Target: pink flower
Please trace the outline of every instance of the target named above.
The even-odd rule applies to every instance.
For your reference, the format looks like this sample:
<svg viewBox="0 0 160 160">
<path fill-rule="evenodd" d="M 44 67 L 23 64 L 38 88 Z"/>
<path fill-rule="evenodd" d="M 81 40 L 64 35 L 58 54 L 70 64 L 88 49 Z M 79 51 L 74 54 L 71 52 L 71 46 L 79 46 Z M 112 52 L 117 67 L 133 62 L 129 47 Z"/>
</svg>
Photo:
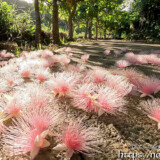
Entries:
<svg viewBox="0 0 160 160">
<path fill-rule="evenodd" d="M 54 65 L 56 61 L 55 57 L 49 57 L 45 58 L 45 60 L 46 61 L 44 65 L 44 67 L 47 67 L 45 68 L 50 67 L 54 66 Z"/>
<path fill-rule="evenodd" d="M 105 55 L 109 55 L 110 54 L 110 50 L 105 50 L 104 54 L 105 52 Z"/>
<path fill-rule="evenodd" d="M 71 48 L 69 47 L 67 47 L 65 51 L 69 54 L 71 52 Z"/>
<path fill-rule="evenodd" d="M 41 108 L 47 108 L 49 105 L 50 99 L 51 101 L 49 94 L 49 93 L 46 88 L 40 85 L 36 85 L 32 84 L 30 85 L 28 85 L 28 87 L 26 91 L 26 93 L 28 93 L 30 98 L 29 102 L 31 107 L 36 108 L 36 107 Z"/>
<path fill-rule="evenodd" d="M 49 77 L 49 73 L 47 69 L 44 70 L 43 68 L 39 68 L 39 69 L 36 74 L 37 79 L 41 82 L 42 82 L 46 81 Z"/>
<path fill-rule="evenodd" d="M 31 68 L 29 65 L 30 64 L 25 63 L 21 66 L 20 73 L 21 77 L 26 78 L 31 78 L 31 73 L 32 75 Z"/>
<path fill-rule="evenodd" d="M 55 93 L 53 94 L 60 96 L 58 97 L 67 96 L 71 96 L 72 90 L 74 86 L 78 79 L 78 78 L 75 74 L 71 73 L 67 73 L 64 72 L 60 73 L 54 74 L 54 78 L 50 82 L 49 86 L 50 90 L 51 90 Z"/>
<path fill-rule="evenodd" d="M 65 57 L 61 57 L 61 63 L 64 65 L 68 65 L 70 63 L 70 59 L 64 56 Z"/>
<path fill-rule="evenodd" d="M 22 105 L 17 101 L 19 100 L 13 99 L 12 101 L 7 104 L 5 112 L 10 115 L 17 115 L 20 111 L 22 109 Z"/>
<path fill-rule="evenodd" d="M 147 62 L 145 58 L 144 59 L 144 55 L 137 55 L 136 58 L 137 63 L 136 61 L 136 63 L 140 65 L 142 64 L 146 64 Z"/>
<path fill-rule="evenodd" d="M 103 86 L 99 89 L 98 94 L 98 101 L 99 107 L 98 114 L 100 117 L 103 113 L 116 114 L 119 112 L 123 112 L 124 111 L 123 107 L 126 103 L 124 99 L 114 90 L 110 88 L 106 87 L 103 87 Z"/>
<path fill-rule="evenodd" d="M 5 78 L 5 80 L 9 86 L 13 86 L 21 83 L 22 81 L 22 79 L 17 75 L 10 73 L 11 74 L 6 74 L 4 78 Z"/>
<path fill-rule="evenodd" d="M 158 129 L 160 129 L 160 99 L 151 99 L 153 100 L 149 100 L 141 102 L 141 105 L 148 116 L 148 117 L 152 119 L 158 123 Z"/>
<path fill-rule="evenodd" d="M 151 94 L 156 93 L 160 90 L 160 80 L 156 78 L 152 77 L 150 78 L 142 79 L 140 82 L 140 92 L 142 93 L 141 97 L 149 96 L 152 97 Z"/>
<path fill-rule="evenodd" d="M 125 54 L 125 58 L 132 64 L 135 64 L 137 61 L 135 54 L 132 52 L 127 53 Z"/>
<path fill-rule="evenodd" d="M 98 95 L 94 93 L 95 86 L 91 83 L 87 83 L 85 84 L 80 85 L 74 90 L 73 95 L 73 103 L 72 101 L 73 106 L 88 112 L 97 112 L 97 105 L 96 100 Z"/>
<path fill-rule="evenodd" d="M 51 143 L 45 139 L 48 134 L 50 133 L 50 129 L 52 129 L 58 120 L 57 116 L 57 112 L 53 112 L 53 110 L 27 110 L 21 118 L 14 120 L 14 125 L 7 128 L 4 134 L 3 133 L 2 141 L 4 145 L 4 151 L 7 155 L 12 156 L 24 154 L 30 152 L 30 158 L 33 159 L 35 158 L 41 148 L 48 147 Z"/>
<path fill-rule="evenodd" d="M 79 73 L 85 70 L 85 67 L 83 65 L 77 64 L 70 64 L 64 69 L 68 72 L 78 72 Z"/>
<path fill-rule="evenodd" d="M 2 108 L 3 110 L 1 114 L 2 114 L 1 117 L 3 122 L 8 120 L 12 118 L 13 117 L 18 117 L 23 108 L 23 100 L 20 98 L 22 98 L 18 92 L 14 93 L 13 95 L 13 93 L 8 95 L 9 94 L 3 94 L 3 97 L 1 105 L 4 108 Z"/>
<path fill-rule="evenodd" d="M 46 135 L 46 132 L 38 133 L 37 130 L 33 130 L 33 129 L 27 122 L 22 119 L 17 119 L 19 120 L 13 120 L 15 124 L 14 126 L 10 126 L 10 127 L 6 129 L 5 133 L 3 135 L 2 139 L 2 143 L 4 143 L 3 147 L 4 149 L 5 154 L 12 156 L 25 154 L 29 152 L 30 152 L 30 158 L 33 159 L 35 158 L 41 148 L 44 148 L 49 146 L 51 144 L 45 139 Z"/>
<path fill-rule="evenodd" d="M 132 58 L 136 55 L 132 52 L 129 52 L 125 54 L 125 56 L 127 59 Z"/>
<path fill-rule="evenodd" d="M 116 63 L 116 65 L 120 68 L 125 68 L 129 66 L 130 64 L 128 61 L 124 60 L 118 60 Z"/>
<path fill-rule="evenodd" d="M 87 80 L 89 81 L 90 78 L 91 82 L 98 84 L 99 84 L 105 81 L 107 73 L 107 71 L 101 68 L 95 67 L 97 68 L 92 69 L 94 70 L 89 72 L 91 73 L 87 76 L 86 77 Z"/>
<path fill-rule="evenodd" d="M 73 55 L 74 54 L 70 53 L 69 52 L 68 57 L 72 57 Z"/>
<path fill-rule="evenodd" d="M 50 51 L 48 50 L 42 50 L 40 53 L 42 58 L 47 58 L 52 56 L 54 54 Z"/>
<path fill-rule="evenodd" d="M 127 95 L 131 92 L 133 85 L 129 83 L 129 82 L 125 77 L 121 76 L 114 75 L 116 76 L 111 75 L 109 76 L 107 76 L 105 83 L 107 87 L 108 87 L 115 90 L 119 95 L 119 96 L 123 97 Z"/>
<path fill-rule="evenodd" d="M 129 48 L 127 46 L 126 48 L 122 48 L 121 50 L 122 52 L 126 52 Z"/>
<path fill-rule="evenodd" d="M 118 56 L 123 52 L 121 51 L 115 50 L 114 52 L 116 56 Z"/>
<path fill-rule="evenodd" d="M 52 109 L 48 107 L 44 108 L 34 108 L 31 106 L 24 112 L 23 113 L 23 118 L 34 128 L 32 129 L 36 129 L 37 133 L 41 133 L 45 131 L 46 130 L 51 129 L 61 120 L 59 119 L 61 114 L 55 109 L 57 108 Z"/>
<path fill-rule="evenodd" d="M 32 73 L 28 70 L 25 70 L 21 72 L 21 76 L 27 78 L 29 78 L 31 74 Z"/>
<path fill-rule="evenodd" d="M 81 55 L 81 59 L 85 62 L 89 59 L 89 55 L 87 54 L 82 56 Z"/>
<path fill-rule="evenodd" d="M 137 71 L 133 68 L 128 68 L 130 69 L 126 69 L 124 72 L 124 76 L 128 79 L 130 83 L 137 87 L 139 87 L 141 78 L 145 77 L 144 76 L 142 73 Z"/>
<path fill-rule="evenodd" d="M 79 152 L 83 154 L 85 154 L 89 156 L 95 156 L 93 155 L 97 152 L 99 152 L 98 149 L 98 131 L 96 128 L 90 127 L 87 128 L 84 126 L 79 122 L 70 122 L 64 129 L 62 132 L 62 136 L 60 137 L 61 143 L 57 145 L 57 146 L 52 149 L 56 150 L 61 151 L 65 150 L 67 152 L 66 155 L 69 159 L 72 157 L 73 153 L 77 153 Z"/>
</svg>

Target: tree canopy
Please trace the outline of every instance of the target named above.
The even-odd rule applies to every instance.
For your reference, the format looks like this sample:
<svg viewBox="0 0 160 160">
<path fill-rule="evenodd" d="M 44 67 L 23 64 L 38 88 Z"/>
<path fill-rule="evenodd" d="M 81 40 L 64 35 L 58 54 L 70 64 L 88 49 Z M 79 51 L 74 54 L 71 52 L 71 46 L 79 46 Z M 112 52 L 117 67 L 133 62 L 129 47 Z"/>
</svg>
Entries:
<svg viewBox="0 0 160 160">
<path fill-rule="evenodd" d="M 48 44 L 53 42 L 57 43 L 54 39 L 54 37 L 59 37 L 62 44 L 68 40 L 74 40 L 78 38 L 96 38 L 109 38 L 142 39 L 158 39 L 160 36 L 160 0 L 135 0 L 131 1 L 123 0 L 76 0 L 39 0 L 38 3 L 40 17 L 41 33 L 42 39 L 41 43 Z M 28 3 L 21 0 L 0 0 L 0 41 L 9 41 L 13 40 L 20 44 L 27 42 L 28 43 L 34 43 L 34 39 L 36 31 L 36 14 L 33 3 Z M 54 7 L 57 3 L 57 13 L 58 14 L 54 15 Z M 130 1 L 130 6 L 128 10 L 124 9 Z M 54 29 L 54 32 L 52 28 L 56 28 L 56 32 Z"/>
</svg>

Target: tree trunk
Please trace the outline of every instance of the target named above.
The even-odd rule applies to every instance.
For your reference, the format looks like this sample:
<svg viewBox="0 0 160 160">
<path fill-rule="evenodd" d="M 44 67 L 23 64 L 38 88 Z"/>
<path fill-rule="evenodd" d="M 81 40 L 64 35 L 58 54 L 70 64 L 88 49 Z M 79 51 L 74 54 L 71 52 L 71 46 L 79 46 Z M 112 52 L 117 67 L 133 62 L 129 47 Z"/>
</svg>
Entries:
<svg viewBox="0 0 160 160">
<path fill-rule="evenodd" d="M 104 39 L 106 39 L 106 26 L 107 28 L 106 23 L 105 21 L 104 32 Z"/>
<path fill-rule="evenodd" d="M 40 45 L 39 44 L 41 43 L 41 23 L 39 9 L 39 4 L 38 0 L 34 0 L 35 13 L 36 21 L 36 26 L 35 41 L 35 45 L 36 47 Z"/>
<path fill-rule="evenodd" d="M 86 26 L 85 35 L 85 39 L 87 39 L 88 31 L 88 18 L 86 21 Z"/>
<path fill-rule="evenodd" d="M 71 11 L 69 11 L 69 17 L 68 21 L 69 29 L 69 39 L 72 40 L 73 40 L 73 26 L 72 22 L 73 16 L 76 10 L 77 5 L 76 2 L 73 6 L 73 10 Z"/>
<path fill-rule="evenodd" d="M 59 44 L 60 43 L 59 34 L 59 30 L 58 15 L 58 9 L 57 0 L 53 0 L 53 10 L 52 15 L 53 13 L 52 19 L 52 23 L 53 27 L 52 31 L 53 37 L 53 43 L 55 44 Z"/>
<path fill-rule="evenodd" d="M 98 21 L 97 20 L 95 25 L 96 27 L 96 41 L 98 38 Z"/>
<path fill-rule="evenodd" d="M 90 19 L 89 22 L 89 39 L 92 39 L 92 19 Z"/>
</svg>

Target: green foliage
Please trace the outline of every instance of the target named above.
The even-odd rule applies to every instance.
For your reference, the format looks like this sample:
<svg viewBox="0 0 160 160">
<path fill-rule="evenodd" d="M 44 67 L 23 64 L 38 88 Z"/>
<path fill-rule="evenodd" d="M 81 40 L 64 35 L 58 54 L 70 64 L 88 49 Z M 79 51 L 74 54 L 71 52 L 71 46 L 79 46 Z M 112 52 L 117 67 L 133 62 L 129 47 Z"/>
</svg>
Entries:
<svg viewBox="0 0 160 160">
<path fill-rule="evenodd" d="M 10 23 L 12 19 L 12 15 L 11 15 L 10 11 L 12 7 L 5 2 L 3 2 L 0 0 L 0 41 L 7 40 L 7 39 L 10 35 L 11 34 L 10 31 Z"/>
<path fill-rule="evenodd" d="M 32 19 L 31 18 L 31 11 L 25 12 L 27 11 L 25 11 L 18 13 L 18 11 L 16 9 L 15 5 L 9 5 L 5 2 L 0 1 L 0 31 L 2 36 L 0 38 L 1 41 L 7 40 L 10 41 L 14 41 L 19 44 L 23 43 L 24 45 L 26 40 L 28 42 L 33 41 L 34 37 L 35 30 L 35 26 Z"/>
<path fill-rule="evenodd" d="M 130 14 L 134 15 L 135 16 L 135 20 L 133 22 L 134 31 L 132 33 L 132 37 L 130 38 L 134 38 L 135 35 L 137 39 L 159 39 L 160 37 L 160 1 L 158 0 L 135 0 L 132 6 L 132 10 Z M 139 37 L 138 35 L 139 33 Z"/>
<path fill-rule="evenodd" d="M 69 15 L 73 9 L 74 3 L 76 1 L 77 8 L 75 13 L 73 17 L 73 22 L 74 38 L 79 39 L 85 37 L 86 25 L 88 21 L 88 28 L 90 24 L 90 20 L 92 20 L 92 32 L 95 38 L 96 32 L 98 35 L 98 37 L 103 37 L 108 34 L 110 38 L 117 38 L 140 39 L 160 39 L 160 0 L 134 0 L 131 6 L 131 9 L 127 11 L 123 9 L 127 3 L 125 3 L 129 0 L 83 0 L 58 0 L 59 12 L 59 28 L 61 43 L 66 44 L 68 37 L 68 19 Z M 35 17 L 34 8 L 33 4 L 24 2 L 20 0 L 0 0 L 0 41 L 12 41 L 17 42 L 19 46 L 26 46 L 26 44 L 33 44 L 35 37 Z M 50 44 L 52 41 L 52 0 L 40 0 L 39 5 L 41 18 L 42 38 L 42 43 L 46 45 Z"/>
</svg>

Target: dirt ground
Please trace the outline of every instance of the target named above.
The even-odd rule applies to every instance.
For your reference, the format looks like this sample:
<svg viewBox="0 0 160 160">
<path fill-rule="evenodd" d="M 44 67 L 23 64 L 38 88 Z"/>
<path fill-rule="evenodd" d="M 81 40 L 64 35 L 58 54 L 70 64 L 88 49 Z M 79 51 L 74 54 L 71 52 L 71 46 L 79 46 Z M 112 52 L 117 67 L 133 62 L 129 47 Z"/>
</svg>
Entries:
<svg viewBox="0 0 160 160">
<path fill-rule="evenodd" d="M 160 133 L 157 129 L 157 123 L 147 117 L 142 111 L 139 102 L 148 98 L 141 98 L 134 96 L 127 96 L 126 98 L 129 102 L 127 106 L 127 114 L 117 115 L 119 116 L 104 115 L 99 118 L 96 115 L 90 116 L 86 123 L 90 124 L 94 124 L 101 129 L 101 133 L 103 138 L 103 146 L 100 146 L 103 154 L 97 154 L 97 156 L 90 158 L 86 157 L 82 155 L 77 155 L 74 157 L 72 157 L 72 160 L 115 160 L 126 159 L 124 160 L 133 159 L 138 159 L 147 160 L 160 159 Z M 153 50 L 160 50 L 160 45 L 152 44 L 136 43 L 117 40 L 102 40 L 100 41 L 95 41 L 84 43 L 80 43 L 68 46 L 72 48 L 73 57 L 72 60 L 76 62 L 80 62 L 81 55 L 86 54 L 90 55 L 89 61 L 87 63 L 88 67 L 98 66 L 106 68 L 114 68 L 115 61 L 123 57 L 123 55 L 116 57 L 112 54 L 108 56 L 104 56 L 104 52 L 107 48 L 113 53 L 114 50 L 119 50 L 123 48 L 128 47 L 129 48 L 128 52 L 133 52 L 137 54 L 142 51 L 147 53 Z M 141 71 L 147 75 L 154 75 L 160 78 L 160 67 L 151 65 L 146 65 L 136 66 L 132 66 Z M 72 118 L 73 114 L 75 117 L 85 113 L 81 112 L 77 113 L 72 109 L 69 113 Z M 160 98 L 160 93 L 155 96 Z"/>
</svg>

